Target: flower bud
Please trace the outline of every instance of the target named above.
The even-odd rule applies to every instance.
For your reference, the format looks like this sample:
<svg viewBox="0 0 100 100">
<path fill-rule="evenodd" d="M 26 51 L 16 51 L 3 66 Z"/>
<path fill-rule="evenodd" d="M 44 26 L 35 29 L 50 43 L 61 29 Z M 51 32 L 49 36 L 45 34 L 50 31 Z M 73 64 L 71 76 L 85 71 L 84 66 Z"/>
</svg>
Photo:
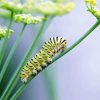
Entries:
<svg viewBox="0 0 100 100">
<path fill-rule="evenodd" d="M 38 24 L 40 22 L 44 21 L 45 17 L 34 17 L 30 14 L 18 14 L 14 16 L 14 18 L 16 22 L 20 22 L 26 24 Z"/>
<path fill-rule="evenodd" d="M 6 38 L 6 34 L 7 35 L 8 40 L 14 31 L 10 29 L 9 28 L 9 32 L 8 29 L 5 27 L 0 26 L 0 39 L 4 38 L 5 36 Z M 8 33 L 7 34 L 7 32 L 8 32 Z"/>
<path fill-rule="evenodd" d="M 100 9 L 99 11 L 96 7 L 96 0 L 85 0 L 86 5 L 89 12 L 93 14 L 99 21 L 100 19 Z"/>
</svg>

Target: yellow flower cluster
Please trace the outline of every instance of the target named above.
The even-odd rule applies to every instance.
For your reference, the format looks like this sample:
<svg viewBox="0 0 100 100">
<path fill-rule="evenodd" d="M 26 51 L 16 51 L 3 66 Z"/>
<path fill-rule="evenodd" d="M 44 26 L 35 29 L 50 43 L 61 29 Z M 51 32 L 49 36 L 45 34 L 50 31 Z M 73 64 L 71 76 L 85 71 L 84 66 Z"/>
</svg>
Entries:
<svg viewBox="0 0 100 100">
<path fill-rule="evenodd" d="M 86 0 L 84 1 L 88 4 L 89 2 L 91 6 L 96 6 L 96 0 Z"/>
<path fill-rule="evenodd" d="M 0 39 L 4 38 L 4 37 L 8 34 L 8 37 L 7 38 L 9 39 L 13 32 L 14 31 L 10 29 L 9 32 L 7 33 L 8 29 L 5 27 L 0 26 Z"/>
<path fill-rule="evenodd" d="M 66 4 L 58 3 L 56 3 L 49 1 L 45 2 L 42 2 L 36 5 L 35 8 L 37 12 L 41 13 L 41 14 L 54 16 L 59 15 L 63 15 L 67 13 L 71 12 L 74 6 L 74 3 L 72 2 L 70 2 Z"/>
<path fill-rule="evenodd" d="M 41 0 L 35 0 L 37 1 L 33 0 L 27 0 L 22 4 L 17 2 L 17 3 L 13 1 L 7 0 L 0 0 L 0 7 L 14 12 L 17 13 L 34 13 L 32 12 L 40 13 L 44 15 L 52 16 L 63 15 L 67 13 L 71 12 L 74 6 L 74 3 L 72 2 L 67 3 L 63 3 L 64 0 L 56 0 L 56 2 L 54 2 L 50 0 L 48 0 L 44 2 Z"/>
<path fill-rule="evenodd" d="M 85 0 L 86 5 L 89 12 L 91 12 L 99 21 L 100 19 L 100 10 L 97 9 L 96 6 L 97 3 L 96 0 Z"/>
<path fill-rule="evenodd" d="M 38 17 L 40 16 L 34 17 L 30 14 L 18 14 L 14 16 L 14 20 L 17 22 L 19 22 L 27 24 L 37 24 L 47 19 L 44 17 Z"/>
<path fill-rule="evenodd" d="M 23 12 L 28 12 L 32 13 L 34 10 L 35 1 L 33 0 L 26 0 L 24 4 L 23 5 Z"/>
<path fill-rule="evenodd" d="M 71 12 L 74 6 L 74 3 L 70 2 L 66 4 L 65 7 L 65 11 L 67 12 Z"/>
<path fill-rule="evenodd" d="M 22 4 L 21 3 L 17 3 L 10 1 L 5 0 L 1 0 L 0 3 L 0 8 L 2 8 L 15 12 L 22 12 L 23 8 Z"/>
</svg>

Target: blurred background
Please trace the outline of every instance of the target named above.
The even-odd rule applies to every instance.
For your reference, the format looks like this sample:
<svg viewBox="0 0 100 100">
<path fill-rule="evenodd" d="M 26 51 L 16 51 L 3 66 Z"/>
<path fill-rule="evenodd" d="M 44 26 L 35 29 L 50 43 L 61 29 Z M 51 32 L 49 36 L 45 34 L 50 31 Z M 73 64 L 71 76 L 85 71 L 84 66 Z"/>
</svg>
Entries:
<svg viewBox="0 0 100 100">
<path fill-rule="evenodd" d="M 17 100 L 100 100 L 100 55 L 100 27 L 98 27 L 93 33 L 74 49 L 70 52 L 54 63 L 42 72 L 36 77 L 32 80 L 28 86 L 24 91 L 18 98 Z M 44 41 L 48 40 L 50 37 L 55 36 L 60 36 L 68 40 L 68 47 L 72 44 L 86 32 L 96 21 L 95 17 L 94 17 L 86 11 L 86 8 L 83 0 L 75 0 L 75 5 L 76 5 L 73 11 L 69 14 L 64 16 L 56 17 L 55 17 L 50 25 L 44 34 L 39 46 L 36 47 L 40 47 L 42 46 Z M 37 30 L 39 27 L 39 25 L 35 26 L 31 25 L 26 28 L 26 29 L 22 40 L 13 57 L 5 76 L 7 80 L 3 80 L 4 84 L 3 85 L 5 86 L 14 72 L 18 64 L 19 64 L 25 53 L 31 44 L 32 41 L 36 35 Z M 14 23 L 13 26 L 12 26 L 15 32 L 11 39 L 9 41 L 7 49 L 8 49 L 5 55 L 4 60 L 5 61 L 7 55 L 8 55 L 15 38 L 20 30 L 21 30 L 22 24 L 18 24 Z M 0 22 L 2 26 L 3 25 L 7 24 L 5 20 L 6 19 L 1 18 Z M 41 48 L 37 48 L 36 52 L 35 50 L 33 54 L 34 56 L 38 50 Z M 100 1 L 98 0 L 98 4 L 100 4 Z M 100 5 L 98 5 L 98 8 L 100 8 Z M 4 88 L 0 89 L 0 90 L 4 90 L 2 89 Z"/>
</svg>

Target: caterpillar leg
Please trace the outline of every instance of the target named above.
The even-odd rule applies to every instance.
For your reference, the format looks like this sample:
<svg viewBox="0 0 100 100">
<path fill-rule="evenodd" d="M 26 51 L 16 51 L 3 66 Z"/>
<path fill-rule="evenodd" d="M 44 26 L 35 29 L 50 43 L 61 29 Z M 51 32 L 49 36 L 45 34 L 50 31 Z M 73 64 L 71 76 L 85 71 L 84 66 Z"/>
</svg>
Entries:
<svg viewBox="0 0 100 100">
<path fill-rule="evenodd" d="M 27 76 L 24 78 L 20 80 L 24 83 L 26 83 L 28 80 L 28 76 Z"/>
</svg>

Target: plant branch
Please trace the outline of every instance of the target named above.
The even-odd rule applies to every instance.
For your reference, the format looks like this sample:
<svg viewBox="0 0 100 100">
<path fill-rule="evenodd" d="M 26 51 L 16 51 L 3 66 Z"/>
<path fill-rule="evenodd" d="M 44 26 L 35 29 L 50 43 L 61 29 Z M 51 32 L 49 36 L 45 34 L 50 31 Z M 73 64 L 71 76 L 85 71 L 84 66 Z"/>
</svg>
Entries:
<svg viewBox="0 0 100 100">
<path fill-rule="evenodd" d="M 24 24 L 24 25 L 20 33 L 20 35 L 19 33 L 14 44 L 13 45 L 13 46 L 5 62 L 0 74 L 0 82 L 1 82 L 3 78 L 9 64 L 11 59 L 12 59 L 12 57 L 18 45 L 21 40 L 21 38 L 26 26 L 26 24 Z"/>
<path fill-rule="evenodd" d="M 8 40 L 8 35 L 10 34 L 8 34 L 12 24 L 13 20 L 13 12 L 11 12 L 10 22 L 8 26 L 7 34 L 4 39 L 2 46 L 2 48 L 0 52 L 0 66 L 4 55 L 4 53 L 5 53 Z"/>
<path fill-rule="evenodd" d="M 50 65 L 63 56 L 67 53 L 74 49 L 77 45 L 81 43 L 91 32 L 92 34 L 93 29 L 94 30 L 99 26 L 100 22 L 98 21 L 84 34 L 81 38 L 80 38 L 71 46 L 67 49 L 67 47 L 64 52 L 63 52 L 59 55 L 53 59 L 52 63 Z M 33 78 L 31 78 L 26 84 L 22 84 L 22 85 L 10 99 L 11 100 L 15 100 L 23 91 L 27 86 L 28 84 Z"/>
<path fill-rule="evenodd" d="M 52 64 L 54 62 L 63 56 L 67 53 L 74 49 L 77 45 L 81 43 L 87 36 L 88 38 L 88 34 L 89 35 L 100 25 L 100 21 L 97 21 L 84 35 L 80 38 L 72 45 L 68 48 L 66 48 L 64 52 L 61 53 L 61 54 L 54 58 Z"/>
<path fill-rule="evenodd" d="M 58 99 L 57 96 L 58 98 L 57 94 L 58 96 L 57 92 L 57 88 L 56 84 L 54 80 L 54 73 L 51 74 L 49 70 L 45 70 L 47 71 L 44 71 L 42 75 L 43 75 L 44 84 L 49 97 L 49 100 L 58 100 Z M 53 65 L 52 67 L 54 67 Z"/>
<path fill-rule="evenodd" d="M 44 32 L 51 21 L 52 19 L 52 17 L 50 17 L 48 21 L 45 21 L 43 22 L 41 27 L 37 34 L 36 38 L 35 39 L 32 43 L 31 47 L 30 48 L 27 52 L 24 58 L 21 62 L 18 68 L 12 78 L 5 91 L 4 92 L 4 93 L 1 98 L 4 99 L 6 98 L 7 99 L 10 94 L 12 90 L 16 84 L 19 78 L 19 74 L 22 69 L 24 65 L 27 61 L 31 55 L 33 51 L 37 46 Z"/>
</svg>

